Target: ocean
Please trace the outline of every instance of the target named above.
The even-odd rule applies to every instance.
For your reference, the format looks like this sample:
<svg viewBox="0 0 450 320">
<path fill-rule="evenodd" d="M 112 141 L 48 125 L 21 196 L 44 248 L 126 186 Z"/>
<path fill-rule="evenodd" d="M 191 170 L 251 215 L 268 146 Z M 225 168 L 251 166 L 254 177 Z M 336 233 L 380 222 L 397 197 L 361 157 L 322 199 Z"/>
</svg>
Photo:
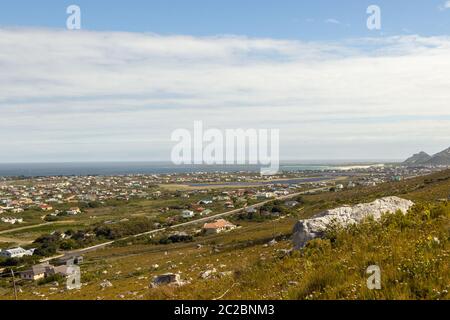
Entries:
<svg viewBox="0 0 450 320">
<path fill-rule="evenodd" d="M 241 171 L 254 172 L 259 172 L 260 167 L 255 165 L 175 165 L 169 162 L 80 162 L 78 163 L 0 163 L 0 176 L 7 177 L 14 177 L 23 176 L 28 177 L 51 176 L 73 176 L 96 175 L 120 175 L 143 174 L 161 174 L 182 173 L 205 172 L 237 172 Z M 336 168 L 348 165 L 375 163 L 381 163 L 379 162 L 334 161 L 324 162 L 312 161 L 309 163 L 294 163 L 296 162 L 283 163 L 279 166 L 281 171 L 323 170 Z"/>
</svg>

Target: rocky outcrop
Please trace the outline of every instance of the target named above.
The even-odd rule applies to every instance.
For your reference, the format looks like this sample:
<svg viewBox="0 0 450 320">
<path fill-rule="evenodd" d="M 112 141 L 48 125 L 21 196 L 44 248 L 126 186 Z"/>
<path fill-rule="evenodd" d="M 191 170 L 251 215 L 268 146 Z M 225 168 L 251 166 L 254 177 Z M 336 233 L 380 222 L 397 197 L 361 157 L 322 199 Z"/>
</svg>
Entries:
<svg viewBox="0 0 450 320">
<path fill-rule="evenodd" d="M 295 248 L 298 249 L 304 247 L 307 242 L 315 238 L 322 237 L 327 227 L 333 224 L 337 224 L 341 226 L 346 226 L 361 222 L 362 220 L 371 216 L 377 221 L 383 213 L 393 213 L 399 210 L 405 214 L 414 204 L 412 201 L 393 196 L 395 197 L 387 197 L 375 200 L 374 202 L 355 205 L 356 206 L 346 206 L 333 209 L 327 210 L 313 217 L 314 218 L 299 221 L 295 224 L 293 232 L 293 240 Z"/>
</svg>

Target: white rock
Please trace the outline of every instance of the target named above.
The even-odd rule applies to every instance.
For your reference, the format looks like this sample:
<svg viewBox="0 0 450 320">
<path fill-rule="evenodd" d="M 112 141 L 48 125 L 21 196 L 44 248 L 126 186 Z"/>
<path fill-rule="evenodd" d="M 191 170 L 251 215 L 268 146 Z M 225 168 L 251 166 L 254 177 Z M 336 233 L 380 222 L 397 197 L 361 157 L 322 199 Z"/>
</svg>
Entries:
<svg viewBox="0 0 450 320">
<path fill-rule="evenodd" d="M 101 282 L 100 285 L 102 288 L 106 288 L 111 287 L 113 286 L 111 282 L 107 280 L 105 280 Z"/>
<path fill-rule="evenodd" d="M 370 203 L 360 204 L 353 206 L 346 206 L 333 209 L 327 210 L 313 217 L 314 218 L 299 221 L 295 224 L 293 232 L 293 242 L 296 249 L 299 249 L 305 246 L 307 242 L 315 238 L 323 236 L 324 232 L 328 226 L 335 223 L 342 226 L 346 226 L 359 223 L 364 219 L 371 216 L 376 220 L 380 219 L 381 215 L 385 213 L 393 213 L 399 210 L 405 214 L 414 204 L 412 201 L 393 196 L 378 199 Z"/>
<path fill-rule="evenodd" d="M 159 275 L 160 276 L 155 276 L 151 284 L 150 283 L 150 287 L 154 288 L 163 285 L 170 285 L 181 286 L 188 283 L 186 281 L 182 281 L 180 275 L 181 274 L 168 273 L 167 274 Z"/>
<path fill-rule="evenodd" d="M 201 278 L 206 279 L 210 278 L 213 274 L 217 272 L 218 271 L 214 268 L 210 270 L 207 270 L 203 272 L 200 273 Z"/>
</svg>

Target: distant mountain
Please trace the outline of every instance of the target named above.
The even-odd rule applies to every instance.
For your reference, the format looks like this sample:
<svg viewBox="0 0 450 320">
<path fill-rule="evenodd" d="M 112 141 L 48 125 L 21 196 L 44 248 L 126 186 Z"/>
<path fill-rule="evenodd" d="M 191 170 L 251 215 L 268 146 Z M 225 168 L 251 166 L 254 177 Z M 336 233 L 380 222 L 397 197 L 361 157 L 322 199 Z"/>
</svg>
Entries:
<svg viewBox="0 0 450 320">
<path fill-rule="evenodd" d="M 450 148 L 447 149 L 436 154 L 432 156 L 429 160 L 425 162 L 425 165 L 439 165 L 446 166 L 450 165 Z"/>
<path fill-rule="evenodd" d="M 442 151 L 432 156 L 429 155 L 423 151 L 419 153 L 414 155 L 403 162 L 404 165 L 413 166 L 417 165 L 430 166 L 450 166 L 450 148 Z"/>
<path fill-rule="evenodd" d="M 422 151 L 422 152 L 415 154 L 411 157 L 404 161 L 403 164 L 408 165 L 419 165 L 423 164 L 428 161 L 432 159 L 432 156 L 431 156 L 425 152 Z"/>
</svg>

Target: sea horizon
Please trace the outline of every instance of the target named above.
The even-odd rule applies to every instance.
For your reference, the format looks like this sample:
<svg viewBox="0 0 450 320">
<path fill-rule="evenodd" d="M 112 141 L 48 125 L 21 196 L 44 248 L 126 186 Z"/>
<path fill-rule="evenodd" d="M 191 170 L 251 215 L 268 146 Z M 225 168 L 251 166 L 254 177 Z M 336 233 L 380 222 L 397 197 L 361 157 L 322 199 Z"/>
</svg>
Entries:
<svg viewBox="0 0 450 320">
<path fill-rule="evenodd" d="M 250 165 L 246 164 L 242 165 L 176 165 L 168 161 L 87 161 L 83 162 L 30 162 L 0 163 L 0 176 L 5 177 L 29 177 L 52 176 L 73 176 L 96 175 L 122 175 L 145 174 L 177 174 L 201 172 L 235 172 L 244 171 L 251 172 L 260 170 L 260 165 Z M 373 165 L 387 163 L 397 163 L 400 161 L 392 160 L 347 159 L 345 160 L 286 160 L 280 162 L 280 172 L 285 171 L 301 171 L 322 170 L 359 165 Z"/>
</svg>

